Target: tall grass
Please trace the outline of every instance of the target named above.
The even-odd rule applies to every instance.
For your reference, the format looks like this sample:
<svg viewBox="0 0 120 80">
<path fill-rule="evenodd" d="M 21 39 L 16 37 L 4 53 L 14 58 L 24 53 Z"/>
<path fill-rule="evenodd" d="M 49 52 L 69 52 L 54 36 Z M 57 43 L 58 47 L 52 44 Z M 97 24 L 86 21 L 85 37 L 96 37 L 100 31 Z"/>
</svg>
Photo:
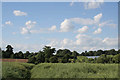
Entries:
<svg viewBox="0 0 120 80">
<path fill-rule="evenodd" d="M 118 65 L 116 64 L 95 64 L 79 63 L 64 63 L 66 64 L 60 63 L 42 63 L 40 64 L 35 66 L 31 71 L 31 78 L 118 78 Z"/>
<path fill-rule="evenodd" d="M 2 77 L 5 78 L 118 78 L 118 64 L 97 64 L 93 63 L 95 64 L 87 63 L 43 63 L 36 65 L 31 64 L 27 63 L 10 62 L 3 62 L 2 65 Z"/>
<path fill-rule="evenodd" d="M 31 74 L 29 70 L 29 69 L 33 67 L 33 64 L 24 63 L 12 62 L 2 62 L 2 78 L 30 78 L 31 76 L 30 77 Z"/>
</svg>

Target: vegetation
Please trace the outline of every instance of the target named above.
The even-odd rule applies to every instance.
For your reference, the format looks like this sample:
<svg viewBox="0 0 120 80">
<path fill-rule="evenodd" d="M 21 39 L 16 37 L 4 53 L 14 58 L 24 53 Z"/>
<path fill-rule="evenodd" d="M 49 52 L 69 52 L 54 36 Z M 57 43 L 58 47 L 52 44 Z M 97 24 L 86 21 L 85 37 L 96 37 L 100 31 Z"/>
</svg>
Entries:
<svg viewBox="0 0 120 80">
<path fill-rule="evenodd" d="M 74 63 L 77 62 L 84 63 L 82 62 L 91 63 L 120 63 L 120 48 L 117 52 L 115 49 L 107 50 L 103 51 L 103 50 L 92 51 L 86 52 L 88 51 L 83 52 L 80 54 L 76 51 L 71 52 L 70 50 L 66 49 L 60 49 L 56 51 L 57 50 L 54 48 L 49 47 L 51 46 L 47 46 L 43 47 L 43 50 L 38 52 L 32 53 L 31 53 L 28 51 L 25 52 L 27 53 L 24 53 L 21 51 L 14 53 L 13 51 L 13 47 L 10 45 L 9 44 L 6 48 L 6 51 L 2 50 L 2 57 L 5 58 L 21 59 L 28 59 L 28 63 L 32 63 L 36 64 L 43 63 L 72 63 L 70 62 Z M 98 58 L 94 58 L 96 59 L 90 58 L 85 57 L 88 56 L 101 56 Z M 56 52 L 56 55 L 55 53 Z"/>
<path fill-rule="evenodd" d="M 67 64 L 61 63 L 43 63 L 36 65 L 28 63 L 24 63 L 12 62 L 3 62 L 2 69 L 2 77 L 5 78 L 28 78 L 26 79 L 31 78 L 118 78 L 118 64 L 101 64 L 95 63 L 97 64 L 87 63 L 65 63 Z"/>
<path fill-rule="evenodd" d="M 30 78 L 31 76 L 30 69 L 33 69 L 31 68 L 35 65 L 26 63 L 10 62 L 2 62 L 2 78 Z"/>
<path fill-rule="evenodd" d="M 67 64 L 59 63 L 43 63 L 36 65 L 31 71 L 31 78 L 117 78 L 118 76 L 118 64 L 94 64 L 78 63 L 65 63 Z"/>
</svg>

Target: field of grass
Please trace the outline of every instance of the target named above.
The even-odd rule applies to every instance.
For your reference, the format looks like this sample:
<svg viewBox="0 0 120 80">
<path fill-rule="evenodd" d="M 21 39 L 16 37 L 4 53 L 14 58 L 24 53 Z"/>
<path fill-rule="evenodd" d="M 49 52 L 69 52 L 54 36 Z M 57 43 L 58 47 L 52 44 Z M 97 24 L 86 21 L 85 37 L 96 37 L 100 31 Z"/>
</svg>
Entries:
<svg viewBox="0 0 120 80">
<path fill-rule="evenodd" d="M 79 63 L 65 63 L 67 64 L 59 63 L 41 63 L 43 64 L 36 65 L 31 71 L 31 78 L 46 78 L 44 77 L 49 78 L 117 78 L 118 76 L 118 65 L 116 64 L 95 64 Z"/>
<path fill-rule="evenodd" d="M 31 64 L 27 63 L 10 62 L 3 62 L 2 69 L 3 72 L 1 73 L 3 74 L 2 77 L 5 78 L 118 78 L 118 64 L 93 64 L 89 63 L 91 64 L 83 63 L 43 63 L 36 65 Z"/>
<path fill-rule="evenodd" d="M 2 62 L 2 78 L 30 78 L 31 76 L 30 69 L 35 65 L 27 63 L 26 63 L 12 62 Z"/>
</svg>

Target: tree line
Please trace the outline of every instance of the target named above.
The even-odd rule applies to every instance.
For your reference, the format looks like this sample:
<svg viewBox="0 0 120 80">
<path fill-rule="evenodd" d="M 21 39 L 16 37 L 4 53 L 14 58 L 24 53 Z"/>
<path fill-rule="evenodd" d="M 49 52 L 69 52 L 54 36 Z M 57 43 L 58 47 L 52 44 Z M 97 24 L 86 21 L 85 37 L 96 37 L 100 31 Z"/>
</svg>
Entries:
<svg viewBox="0 0 120 80">
<path fill-rule="evenodd" d="M 86 52 L 88 51 L 83 52 L 80 54 L 76 51 L 71 51 L 68 49 L 61 49 L 57 50 L 54 48 L 49 47 L 51 46 L 47 46 L 43 47 L 43 50 L 36 52 L 32 53 L 34 52 L 29 53 L 31 52 L 27 51 L 24 53 L 21 51 L 14 53 L 13 51 L 13 47 L 11 45 L 7 45 L 5 52 L 4 50 L 1 50 L 2 58 L 6 58 L 19 59 L 28 59 L 28 63 L 32 63 L 36 64 L 41 63 L 69 63 L 73 62 L 71 63 L 79 62 L 94 63 L 120 63 L 120 48 L 117 52 L 115 49 L 108 50 L 104 50 L 90 51 Z M 88 58 L 85 56 L 101 56 L 97 58 L 92 59 L 94 58 Z"/>
</svg>

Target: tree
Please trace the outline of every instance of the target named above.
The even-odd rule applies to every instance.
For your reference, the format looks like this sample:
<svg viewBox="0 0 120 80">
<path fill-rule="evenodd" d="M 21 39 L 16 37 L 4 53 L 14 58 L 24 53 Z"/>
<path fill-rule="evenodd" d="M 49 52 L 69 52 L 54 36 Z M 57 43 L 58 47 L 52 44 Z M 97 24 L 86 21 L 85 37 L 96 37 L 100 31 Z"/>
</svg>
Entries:
<svg viewBox="0 0 120 80">
<path fill-rule="evenodd" d="M 33 56 L 28 59 L 28 63 L 35 63 L 36 59 L 35 56 Z"/>
<path fill-rule="evenodd" d="M 35 55 L 36 59 L 36 62 L 39 63 L 44 63 L 45 61 L 45 56 L 43 52 L 41 51 L 40 50 L 36 56 Z"/>
<path fill-rule="evenodd" d="M 13 54 L 9 57 L 13 59 L 15 58 L 15 54 Z"/>
<path fill-rule="evenodd" d="M 107 59 L 106 54 L 103 54 L 99 57 L 98 57 L 96 62 L 99 63 L 107 63 Z"/>
<path fill-rule="evenodd" d="M 72 52 L 71 51 L 67 49 L 62 49 L 64 50 L 59 49 L 56 54 L 58 57 L 62 57 L 67 54 L 70 55 L 72 55 Z"/>
<path fill-rule="evenodd" d="M 98 56 L 102 55 L 104 51 L 103 50 L 99 50 L 96 52 L 97 56 Z"/>
<path fill-rule="evenodd" d="M 15 58 L 19 59 L 23 59 L 24 57 L 24 55 L 22 51 L 18 51 L 20 52 L 15 53 Z"/>
<path fill-rule="evenodd" d="M 62 58 L 62 63 L 66 63 L 69 62 L 70 56 L 71 55 L 67 54 L 63 56 L 65 57 Z"/>
<path fill-rule="evenodd" d="M 48 62 L 49 62 L 49 58 L 54 55 L 52 54 L 55 53 L 56 49 L 55 51 L 55 48 L 51 48 L 50 46 L 46 46 L 43 48 L 43 52 L 45 55 L 45 61 Z"/>
<path fill-rule="evenodd" d="M 77 56 L 80 54 L 78 52 L 74 51 L 72 53 L 73 59 L 77 59 Z"/>
<path fill-rule="evenodd" d="M 28 59 L 28 58 L 30 54 L 29 50 L 28 52 L 27 50 L 25 54 L 24 52 L 24 58 L 27 59 Z"/>
<path fill-rule="evenodd" d="M 58 63 L 58 58 L 55 56 L 53 56 L 48 60 L 52 63 Z"/>
<path fill-rule="evenodd" d="M 116 63 L 120 63 L 120 54 L 118 54 L 113 57 L 113 62 Z"/>
<path fill-rule="evenodd" d="M 10 58 L 11 55 L 14 54 L 13 51 L 13 49 L 11 45 L 7 45 L 5 53 L 7 55 L 4 57 L 9 58 Z"/>
</svg>

